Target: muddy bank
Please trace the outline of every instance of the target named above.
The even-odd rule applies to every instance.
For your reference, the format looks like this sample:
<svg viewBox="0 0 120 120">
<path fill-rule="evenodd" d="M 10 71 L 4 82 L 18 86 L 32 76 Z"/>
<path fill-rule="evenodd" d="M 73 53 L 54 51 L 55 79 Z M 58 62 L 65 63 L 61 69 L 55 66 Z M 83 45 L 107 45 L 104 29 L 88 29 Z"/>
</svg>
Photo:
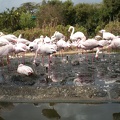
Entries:
<svg viewBox="0 0 120 120">
<path fill-rule="evenodd" d="M 49 101 L 60 102 L 95 102 L 99 103 L 106 102 L 119 102 L 120 100 L 120 89 L 119 85 L 120 79 L 120 54 L 115 53 L 113 54 L 100 54 L 99 59 L 95 59 L 94 54 L 88 53 L 90 54 L 79 54 L 65 55 L 62 57 L 58 55 L 54 56 L 53 55 L 52 61 L 50 65 L 50 68 L 48 68 L 48 60 L 46 56 L 44 59 L 44 63 L 43 65 L 42 60 L 40 56 L 39 56 L 37 60 L 37 64 L 32 64 L 33 58 L 32 56 L 26 56 L 25 59 L 25 64 L 32 67 L 34 69 L 34 73 L 32 76 L 28 76 L 22 75 L 17 73 L 17 67 L 19 63 L 22 63 L 22 58 L 11 59 L 11 64 L 8 66 L 1 67 L 0 82 L 0 101 L 23 102 L 51 102 Z"/>
</svg>

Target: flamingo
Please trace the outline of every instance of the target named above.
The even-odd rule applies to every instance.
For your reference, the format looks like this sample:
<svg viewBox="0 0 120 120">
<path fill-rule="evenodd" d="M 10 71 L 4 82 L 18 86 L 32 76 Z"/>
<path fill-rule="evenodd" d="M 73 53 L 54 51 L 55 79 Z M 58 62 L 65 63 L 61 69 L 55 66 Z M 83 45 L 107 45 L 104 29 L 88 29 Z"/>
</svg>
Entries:
<svg viewBox="0 0 120 120">
<path fill-rule="evenodd" d="M 23 74 L 28 76 L 34 73 L 33 69 L 32 68 L 28 66 L 23 64 L 19 64 L 17 70 L 17 71 L 19 74 Z"/>
<path fill-rule="evenodd" d="M 44 39 L 43 43 L 46 44 L 51 44 L 53 42 L 51 40 L 47 35 Z"/>
<path fill-rule="evenodd" d="M 50 55 L 57 52 L 56 50 L 56 46 L 53 44 L 40 44 L 37 49 L 35 55 L 33 63 L 36 63 L 36 59 L 38 54 L 47 55 L 49 56 L 49 65 L 50 63 Z"/>
<path fill-rule="evenodd" d="M 70 26 L 68 30 L 69 33 L 72 29 L 72 31 L 70 37 L 71 40 L 74 41 L 79 39 L 82 40 L 86 40 L 86 38 L 84 34 L 85 33 L 83 33 L 79 31 L 75 33 L 73 32 L 75 31 L 73 26 Z"/>
<path fill-rule="evenodd" d="M 30 42 L 29 47 L 28 45 L 28 50 L 35 51 L 37 50 L 39 44 L 38 44 L 35 42 Z"/>
<path fill-rule="evenodd" d="M 1 38 L 5 38 L 6 39 L 10 42 L 14 44 L 17 43 L 17 37 L 15 35 L 11 34 L 6 34 L 8 35 L 2 35 Z"/>
<path fill-rule="evenodd" d="M 10 44 L 10 42 L 6 39 L 2 37 L 0 37 L 0 46 L 4 46 Z"/>
<path fill-rule="evenodd" d="M 22 43 L 28 45 L 30 44 L 30 41 L 26 39 L 22 38 L 22 34 L 20 34 L 16 40 L 18 40 L 16 42 L 18 43 Z"/>
<path fill-rule="evenodd" d="M 40 38 L 36 38 L 33 42 L 37 43 L 37 44 L 45 42 L 44 41 L 44 36 L 42 35 L 41 34 Z"/>
<path fill-rule="evenodd" d="M 3 58 L 5 56 L 7 56 L 7 64 L 9 64 L 10 63 L 9 58 L 9 54 L 13 52 L 15 53 L 24 52 L 26 51 L 24 49 L 20 47 L 16 47 L 15 45 L 9 44 L 1 47 L 0 48 L 0 57 Z"/>
<path fill-rule="evenodd" d="M 65 36 L 61 33 L 59 31 L 55 31 L 55 32 L 52 37 L 51 36 L 52 41 L 57 41 L 61 39 L 64 39 L 65 41 Z"/>
<path fill-rule="evenodd" d="M 99 35 L 96 35 L 95 38 L 97 40 L 101 40 L 103 38 Z"/>
<path fill-rule="evenodd" d="M 117 37 L 113 34 L 109 32 L 106 32 L 106 30 L 103 30 L 103 29 L 98 32 L 102 33 L 102 38 L 106 40 L 112 40 Z"/>
<path fill-rule="evenodd" d="M 60 39 L 59 42 L 58 40 L 56 44 L 58 49 L 63 49 L 67 47 L 70 47 L 70 44 L 67 42 L 63 40 L 65 39 Z"/>
<path fill-rule="evenodd" d="M 61 53 L 63 52 L 61 50 L 65 50 L 63 49 L 71 46 L 70 45 L 68 42 L 64 41 L 65 40 L 61 38 L 58 42 L 57 40 L 56 46 L 57 44 L 57 48 L 60 52 L 61 51 Z M 62 56 L 63 56 L 63 55 L 62 54 Z"/>
<path fill-rule="evenodd" d="M 4 33 L 2 32 L 0 32 L 0 37 L 4 35 Z"/>
<path fill-rule="evenodd" d="M 23 59 L 23 63 L 25 63 L 25 58 L 24 60 L 25 56 L 25 52 L 28 50 L 28 46 L 26 44 L 22 43 L 18 43 L 14 46 L 18 49 L 22 49 L 21 48 L 26 51 L 21 52 L 24 53 L 22 55 Z"/>
<path fill-rule="evenodd" d="M 110 49 L 110 48 L 115 49 L 120 49 L 120 38 L 115 38 L 117 39 L 113 39 L 110 44 L 107 48 Z"/>
<path fill-rule="evenodd" d="M 95 48 L 97 48 L 96 54 L 95 57 L 98 58 L 98 54 L 100 50 L 99 49 L 98 47 L 102 47 L 104 46 L 100 44 L 99 41 L 98 41 L 94 39 L 89 39 L 85 41 L 81 41 L 79 45 L 78 43 L 78 47 L 83 49 L 86 50 L 91 50 Z"/>
</svg>

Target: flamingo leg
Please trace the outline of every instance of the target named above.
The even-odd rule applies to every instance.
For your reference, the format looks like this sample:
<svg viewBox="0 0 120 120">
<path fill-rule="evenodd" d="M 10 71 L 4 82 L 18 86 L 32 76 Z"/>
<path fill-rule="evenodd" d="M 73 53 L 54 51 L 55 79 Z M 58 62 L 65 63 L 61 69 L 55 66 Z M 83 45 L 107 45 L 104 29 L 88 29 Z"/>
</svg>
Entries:
<svg viewBox="0 0 120 120">
<path fill-rule="evenodd" d="M 7 62 L 8 70 L 10 70 L 10 65 L 9 67 L 10 63 L 9 55 L 7 55 Z"/>
<path fill-rule="evenodd" d="M 37 51 L 36 50 L 35 56 L 33 62 L 34 65 L 36 62 L 37 55 Z"/>
<path fill-rule="evenodd" d="M 24 65 L 25 63 L 25 52 L 22 53 L 22 59 Z"/>
<path fill-rule="evenodd" d="M 44 56 L 42 54 L 42 64 L 44 67 Z"/>
<path fill-rule="evenodd" d="M 1 64 L 3 68 L 4 66 L 4 62 L 2 57 L 1 59 Z"/>
<path fill-rule="evenodd" d="M 50 72 L 51 66 L 50 67 L 51 61 L 51 56 L 49 54 L 48 59 L 48 78 L 50 76 Z"/>
</svg>

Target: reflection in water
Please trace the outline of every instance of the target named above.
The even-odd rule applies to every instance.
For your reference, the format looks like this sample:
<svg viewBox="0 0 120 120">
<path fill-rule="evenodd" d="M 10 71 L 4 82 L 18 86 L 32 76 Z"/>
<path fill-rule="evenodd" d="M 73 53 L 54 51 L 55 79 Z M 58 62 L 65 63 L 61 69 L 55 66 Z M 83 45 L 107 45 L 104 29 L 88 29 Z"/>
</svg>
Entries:
<svg viewBox="0 0 120 120">
<path fill-rule="evenodd" d="M 4 120 L 52 120 L 50 119 L 55 120 L 91 120 L 120 120 L 120 104 L 108 103 L 110 104 L 83 104 L 75 103 L 77 104 L 67 103 L 60 103 L 56 104 L 52 103 L 48 104 L 49 103 L 38 103 L 38 106 L 33 105 L 35 104 L 26 103 L 26 104 L 21 103 L 19 104 L 13 104 L 16 106 L 10 111 L 1 110 L 0 115 L 3 119 Z"/>
<path fill-rule="evenodd" d="M 43 115 L 50 119 L 54 119 L 53 118 L 57 120 L 60 119 L 60 116 L 54 108 L 52 109 L 43 109 L 42 111 Z"/>
<path fill-rule="evenodd" d="M 1 116 L 0 119 L 0 120 L 4 120 Z"/>
<path fill-rule="evenodd" d="M 118 113 L 113 113 L 113 120 L 120 120 L 120 112 Z"/>
<path fill-rule="evenodd" d="M 3 110 L 8 110 L 8 111 L 13 109 L 14 107 L 13 103 L 9 102 L 0 102 L 0 113 L 2 109 Z"/>
</svg>

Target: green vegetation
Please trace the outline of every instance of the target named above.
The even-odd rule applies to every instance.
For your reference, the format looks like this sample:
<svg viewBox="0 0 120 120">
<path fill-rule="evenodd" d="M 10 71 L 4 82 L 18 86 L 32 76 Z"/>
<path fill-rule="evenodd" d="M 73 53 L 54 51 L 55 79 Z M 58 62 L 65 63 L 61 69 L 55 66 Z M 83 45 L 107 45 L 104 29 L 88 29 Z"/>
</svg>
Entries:
<svg viewBox="0 0 120 120">
<path fill-rule="evenodd" d="M 75 6 L 71 0 L 66 0 L 68 1 L 63 2 L 59 0 L 43 0 L 41 4 L 34 3 L 32 2 L 28 2 L 21 5 L 21 6 L 17 8 L 7 9 L 4 12 L 0 13 L 0 31 L 4 32 L 5 33 L 12 33 L 18 36 L 21 32 L 25 38 L 31 40 L 42 35 L 46 35 L 50 36 L 57 30 L 61 32 L 66 36 L 69 37 L 68 28 L 70 25 L 75 26 L 75 30 L 78 31 L 78 30 L 83 32 L 86 36 L 92 37 L 97 34 L 100 29 L 106 29 L 106 30 L 111 32 L 116 35 L 120 35 L 120 4 L 119 0 L 103 0 L 103 2 L 99 4 L 89 4 L 81 3 L 76 5 Z"/>
</svg>

